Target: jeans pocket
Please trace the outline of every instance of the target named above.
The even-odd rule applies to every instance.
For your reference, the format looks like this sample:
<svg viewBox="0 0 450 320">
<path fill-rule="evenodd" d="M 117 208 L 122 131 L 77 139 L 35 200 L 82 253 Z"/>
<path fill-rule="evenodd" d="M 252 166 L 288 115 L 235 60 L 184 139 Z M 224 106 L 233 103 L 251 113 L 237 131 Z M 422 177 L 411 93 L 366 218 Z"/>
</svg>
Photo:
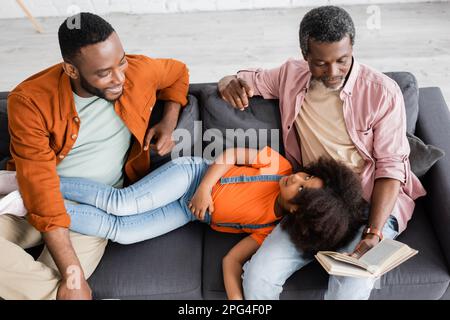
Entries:
<svg viewBox="0 0 450 320">
<path fill-rule="evenodd" d="M 151 210 L 156 209 L 154 202 L 152 193 L 148 193 L 136 198 L 135 197 L 136 209 L 136 213 L 143 213 Z"/>
<path fill-rule="evenodd" d="M 395 239 L 399 234 L 399 231 L 398 222 L 395 216 L 391 215 L 386 223 L 386 224 L 383 230 L 383 234 L 385 238 Z"/>
</svg>

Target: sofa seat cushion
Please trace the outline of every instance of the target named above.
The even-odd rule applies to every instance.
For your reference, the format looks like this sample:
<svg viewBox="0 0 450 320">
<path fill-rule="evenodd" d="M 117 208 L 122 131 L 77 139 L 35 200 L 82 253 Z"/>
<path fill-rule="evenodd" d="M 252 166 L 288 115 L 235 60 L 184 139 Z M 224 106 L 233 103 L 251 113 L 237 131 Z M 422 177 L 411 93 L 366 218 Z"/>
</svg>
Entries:
<svg viewBox="0 0 450 320">
<path fill-rule="evenodd" d="M 417 200 L 413 217 L 408 223 L 407 229 L 396 239 L 419 251 L 417 255 L 405 262 L 397 268 L 384 275 L 381 280 L 381 289 L 372 291 L 371 299 L 439 299 L 445 292 L 450 282 L 450 277 L 443 253 L 428 216 L 427 211 L 429 198 L 424 197 Z"/>
<path fill-rule="evenodd" d="M 227 298 L 226 297 L 223 281 L 222 264 L 223 258 L 233 246 L 246 236 L 246 234 L 236 234 L 219 232 L 207 227 L 205 233 L 203 263 L 203 269 L 204 271 L 202 276 L 203 280 L 203 298 L 209 300 L 214 299 L 218 299 L 222 300 Z"/>
<path fill-rule="evenodd" d="M 88 279 L 95 299 L 201 299 L 201 289 L 203 224 L 194 222 L 160 237 L 129 245 L 122 245 L 110 242 L 100 263 L 93 275 Z"/>
<path fill-rule="evenodd" d="M 438 242 L 433 232 L 425 211 L 422 199 L 418 204 L 406 231 L 398 237 L 398 240 L 407 244 L 420 251 L 417 255 L 383 276 L 380 281 L 380 289 L 372 290 L 371 299 L 439 299 L 445 291 L 448 286 L 450 279 Z M 205 236 L 203 269 L 208 271 L 203 273 L 203 294 L 205 299 L 225 299 L 226 295 L 224 291 L 221 263 L 223 257 L 233 245 L 237 243 L 245 235 L 233 235 L 207 230 Z M 322 299 L 328 285 L 328 275 L 317 262 L 314 261 L 295 273 L 286 281 L 280 299 L 299 299 L 303 300 Z"/>
</svg>

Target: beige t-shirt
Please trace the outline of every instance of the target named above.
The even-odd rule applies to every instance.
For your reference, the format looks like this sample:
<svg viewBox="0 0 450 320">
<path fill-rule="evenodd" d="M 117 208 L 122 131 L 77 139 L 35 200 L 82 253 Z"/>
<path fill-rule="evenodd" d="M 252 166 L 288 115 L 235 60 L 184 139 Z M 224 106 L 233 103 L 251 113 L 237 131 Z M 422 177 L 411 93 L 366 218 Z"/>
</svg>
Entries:
<svg viewBox="0 0 450 320">
<path fill-rule="evenodd" d="M 321 81 L 312 81 L 306 95 L 300 112 L 295 121 L 296 128 L 300 137 L 302 160 L 304 166 L 317 160 L 320 156 L 330 157 L 347 165 L 356 173 L 360 173 L 364 166 L 364 161 L 350 138 L 345 124 L 343 112 L 343 102 L 340 98 L 340 90 L 332 90 L 325 87 Z"/>
</svg>

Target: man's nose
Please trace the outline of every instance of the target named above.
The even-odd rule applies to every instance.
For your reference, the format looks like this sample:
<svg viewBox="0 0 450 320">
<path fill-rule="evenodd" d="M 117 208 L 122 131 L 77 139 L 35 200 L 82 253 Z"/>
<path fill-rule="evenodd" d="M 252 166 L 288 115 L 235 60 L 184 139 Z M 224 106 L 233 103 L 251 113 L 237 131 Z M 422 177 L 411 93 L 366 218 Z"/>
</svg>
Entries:
<svg viewBox="0 0 450 320">
<path fill-rule="evenodd" d="M 116 71 L 114 72 L 113 73 L 113 81 L 115 85 L 119 85 L 123 83 L 124 82 L 125 76 L 121 71 Z"/>
<path fill-rule="evenodd" d="M 328 66 L 327 75 L 329 78 L 333 78 L 339 76 L 339 70 L 337 64 L 331 64 Z"/>
</svg>

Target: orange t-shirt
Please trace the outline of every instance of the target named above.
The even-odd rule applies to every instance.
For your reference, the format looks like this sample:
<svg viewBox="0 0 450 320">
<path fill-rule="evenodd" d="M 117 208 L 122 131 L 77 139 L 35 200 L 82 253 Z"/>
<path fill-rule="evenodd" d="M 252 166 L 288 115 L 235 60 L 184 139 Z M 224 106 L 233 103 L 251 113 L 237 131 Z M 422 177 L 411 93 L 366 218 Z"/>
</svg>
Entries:
<svg viewBox="0 0 450 320">
<path fill-rule="evenodd" d="M 265 237 L 271 232 L 275 225 L 268 226 L 261 228 L 238 228 L 219 226 L 216 224 L 225 223 L 230 223 L 242 225 L 262 225 L 272 223 L 279 219 L 275 214 L 274 209 L 275 201 L 280 191 L 279 185 L 278 181 L 261 181 L 238 183 L 222 184 L 219 180 L 211 191 L 215 209 L 211 218 L 211 227 L 217 231 L 233 233 L 249 233 L 260 245 L 264 241 Z M 270 175 L 286 175 L 291 174 L 292 168 L 289 162 L 278 153 L 269 147 L 265 147 L 258 154 L 255 160 L 251 166 L 234 166 L 222 177 L 247 176 Z"/>
</svg>

